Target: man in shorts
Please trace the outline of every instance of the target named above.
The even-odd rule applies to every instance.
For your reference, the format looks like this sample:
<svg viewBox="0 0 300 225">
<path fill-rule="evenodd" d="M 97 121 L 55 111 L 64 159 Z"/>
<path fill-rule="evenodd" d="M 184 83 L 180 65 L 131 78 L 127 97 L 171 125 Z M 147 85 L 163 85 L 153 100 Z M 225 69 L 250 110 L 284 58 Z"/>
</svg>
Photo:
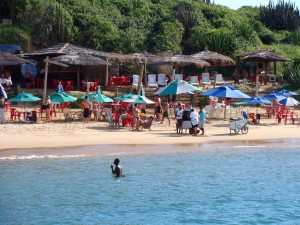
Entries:
<svg viewBox="0 0 300 225">
<path fill-rule="evenodd" d="M 171 121 L 170 123 L 169 112 L 169 105 L 168 100 L 164 100 L 164 102 L 162 106 L 163 110 L 163 115 L 162 119 L 161 124 L 164 122 L 164 118 L 167 118 L 169 123 L 169 127 L 170 125 Z"/>
<path fill-rule="evenodd" d="M 199 135 L 204 135 L 205 133 L 204 129 L 204 125 L 206 120 L 206 111 L 202 108 L 204 107 L 200 106 L 199 119 L 199 129 L 200 129 L 202 133 Z"/>
<path fill-rule="evenodd" d="M 82 102 L 83 106 L 83 112 L 84 122 L 87 123 L 88 123 L 89 119 L 89 112 L 91 105 L 90 100 L 89 102 L 88 96 L 85 96 L 85 100 Z"/>
<path fill-rule="evenodd" d="M 154 114 L 156 117 L 158 121 L 160 121 L 161 107 L 161 100 L 159 96 L 160 95 L 155 95 L 155 99 L 153 100 L 155 100 L 154 109 Z"/>
</svg>

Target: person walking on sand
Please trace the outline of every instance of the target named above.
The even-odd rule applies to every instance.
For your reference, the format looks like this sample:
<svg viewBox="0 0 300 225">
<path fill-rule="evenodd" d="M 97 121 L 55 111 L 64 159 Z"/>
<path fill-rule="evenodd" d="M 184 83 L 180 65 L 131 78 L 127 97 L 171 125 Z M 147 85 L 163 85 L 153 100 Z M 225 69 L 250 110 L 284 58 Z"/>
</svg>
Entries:
<svg viewBox="0 0 300 225">
<path fill-rule="evenodd" d="M 117 157 L 114 161 L 115 169 L 113 165 L 111 165 L 112 174 L 116 176 L 117 177 L 123 176 L 122 175 L 122 166 L 118 163 L 120 163 L 120 161 Z"/>
<path fill-rule="evenodd" d="M 204 107 L 200 106 L 199 119 L 199 129 L 200 129 L 202 133 L 199 135 L 204 135 L 205 133 L 204 129 L 204 125 L 206 121 L 206 111 L 202 108 Z"/>
<path fill-rule="evenodd" d="M 169 127 L 170 125 L 171 121 L 170 123 L 169 110 L 169 105 L 168 100 L 164 100 L 164 102 L 162 106 L 163 110 L 163 115 L 161 123 L 162 125 L 164 121 L 164 118 L 167 118 L 169 123 Z"/>
<path fill-rule="evenodd" d="M 85 96 L 85 98 L 83 102 L 82 101 L 83 107 L 83 114 L 84 122 L 87 123 L 89 122 L 89 112 L 91 105 L 90 100 L 89 102 L 88 96 Z"/>
</svg>

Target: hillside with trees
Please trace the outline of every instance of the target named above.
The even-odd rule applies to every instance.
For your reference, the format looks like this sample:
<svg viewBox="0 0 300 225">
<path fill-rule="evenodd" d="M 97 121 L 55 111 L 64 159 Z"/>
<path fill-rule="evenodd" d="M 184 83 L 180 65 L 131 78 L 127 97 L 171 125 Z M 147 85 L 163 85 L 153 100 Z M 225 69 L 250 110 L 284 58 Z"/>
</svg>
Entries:
<svg viewBox="0 0 300 225">
<path fill-rule="evenodd" d="M 292 3 L 281 0 L 275 4 L 271 0 L 268 5 L 257 7 L 242 7 L 236 11 L 223 6 L 214 4 L 209 0 L 26 0 L 3 0 L 0 4 L 0 12 L 1 18 L 7 18 L 12 20 L 12 25 L 0 25 L 0 43 L 14 44 L 16 43 L 22 46 L 23 51 L 29 51 L 63 42 L 67 42 L 94 49 L 111 52 L 126 53 L 140 52 L 144 50 L 150 52 L 170 50 L 174 53 L 191 54 L 202 50 L 207 46 L 209 50 L 218 52 L 234 58 L 236 54 L 247 51 L 260 48 L 265 49 L 274 49 L 278 53 L 290 58 L 300 60 L 300 13 L 297 7 Z"/>
</svg>

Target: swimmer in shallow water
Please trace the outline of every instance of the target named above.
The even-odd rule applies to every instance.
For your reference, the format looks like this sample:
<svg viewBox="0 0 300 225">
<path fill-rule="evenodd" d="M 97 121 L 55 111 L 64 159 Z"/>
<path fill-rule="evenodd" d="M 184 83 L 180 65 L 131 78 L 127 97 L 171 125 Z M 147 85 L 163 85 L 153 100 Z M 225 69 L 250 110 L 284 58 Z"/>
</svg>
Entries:
<svg viewBox="0 0 300 225">
<path fill-rule="evenodd" d="M 113 165 L 111 165 L 112 173 L 113 174 L 117 175 L 115 176 L 117 177 L 121 177 L 122 175 L 122 167 L 123 166 L 119 165 L 120 161 L 117 157 L 114 161 L 115 168 L 114 170 Z"/>
</svg>

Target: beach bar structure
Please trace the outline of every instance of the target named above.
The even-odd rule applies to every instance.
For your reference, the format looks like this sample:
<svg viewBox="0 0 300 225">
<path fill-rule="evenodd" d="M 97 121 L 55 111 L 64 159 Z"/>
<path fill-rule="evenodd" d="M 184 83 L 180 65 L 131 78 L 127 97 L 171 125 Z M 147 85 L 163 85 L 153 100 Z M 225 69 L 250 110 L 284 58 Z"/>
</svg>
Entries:
<svg viewBox="0 0 300 225">
<path fill-rule="evenodd" d="M 139 56 L 119 54 L 117 53 L 110 53 L 91 49 L 78 46 L 68 43 L 63 43 L 46 48 L 45 48 L 29 53 L 24 53 L 24 57 L 32 58 L 38 61 L 44 61 L 48 55 L 50 60 L 54 57 L 65 55 L 88 55 L 99 58 L 107 62 L 112 61 L 117 61 L 118 63 L 122 63 L 145 64 L 145 57 Z M 76 73 L 76 88 L 79 89 L 80 87 L 80 78 L 81 68 L 87 66 L 89 60 L 88 58 L 85 60 L 78 60 L 76 64 L 75 63 L 68 69 L 62 69 L 56 66 L 52 66 L 53 70 L 49 69 L 49 73 Z M 107 87 L 108 81 L 108 65 L 100 65 L 100 67 L 98 63 L 94 64 L 99 69 L 89 70 L 98 75 L 90 74 L 90 79 L 92 75 L 93 78 L 102 79 L 103 81 L 103 85 Z"/>
</svg>

